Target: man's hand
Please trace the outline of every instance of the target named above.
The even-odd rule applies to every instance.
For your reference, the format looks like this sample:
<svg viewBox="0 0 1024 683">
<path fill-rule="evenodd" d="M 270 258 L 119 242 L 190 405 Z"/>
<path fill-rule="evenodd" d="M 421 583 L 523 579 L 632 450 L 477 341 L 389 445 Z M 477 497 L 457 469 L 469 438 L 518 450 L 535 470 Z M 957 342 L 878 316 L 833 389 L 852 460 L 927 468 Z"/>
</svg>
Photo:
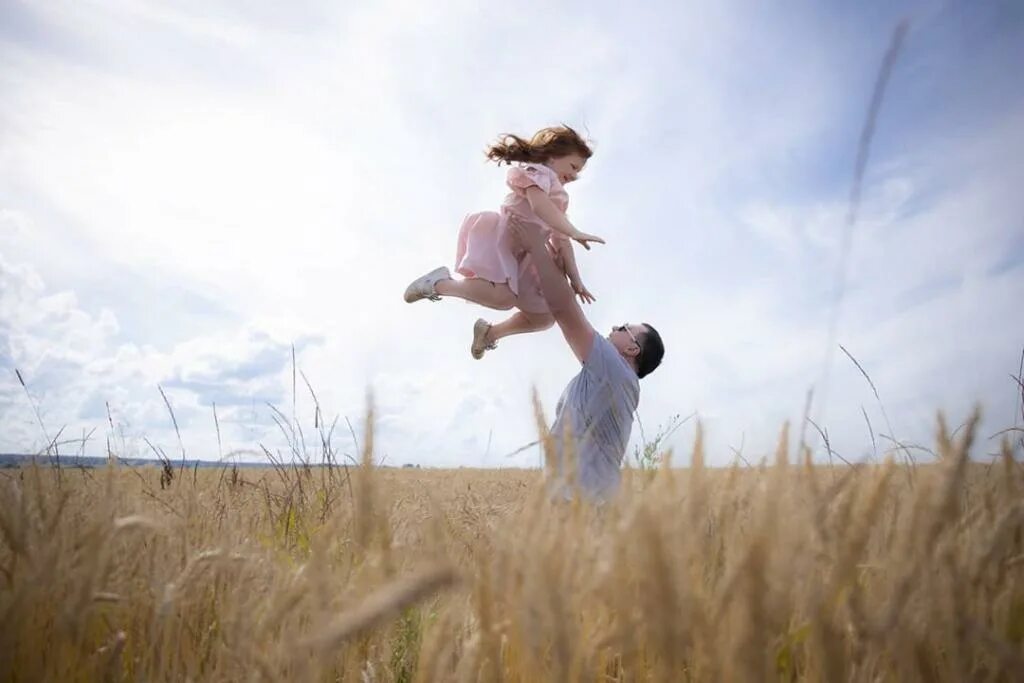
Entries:
<svg viewBox="0 0 1024 683">
<path fill-rule="evenodd" d="M 508 229 L 513 239 L 524 250 L 531 252 L 537 249 L 544 249 L 546 241 L 544 235 L 543 228 L 539 223 L 525 221 L 518 215 L 511 213 L 508 219 Z"/>
</svg>

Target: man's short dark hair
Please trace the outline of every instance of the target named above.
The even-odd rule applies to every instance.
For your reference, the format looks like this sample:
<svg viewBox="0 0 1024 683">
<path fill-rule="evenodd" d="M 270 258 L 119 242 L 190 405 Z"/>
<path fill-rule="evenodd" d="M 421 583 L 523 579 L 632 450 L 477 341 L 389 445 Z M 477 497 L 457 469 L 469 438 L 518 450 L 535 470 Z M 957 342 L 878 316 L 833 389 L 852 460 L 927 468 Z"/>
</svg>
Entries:
<svg viewBox="0 0 1024 683">
<path fill-rule="evenodd" d="M 642 323 L 646 329 L 641 341 L 641 351 L 637 371 L 638 378 L 642 378 L 654 371 L 660 364 L 663 358 L 664 352 L 664 346 L 660 335 L 654 327 L 647 323 Z"/>
</svg>

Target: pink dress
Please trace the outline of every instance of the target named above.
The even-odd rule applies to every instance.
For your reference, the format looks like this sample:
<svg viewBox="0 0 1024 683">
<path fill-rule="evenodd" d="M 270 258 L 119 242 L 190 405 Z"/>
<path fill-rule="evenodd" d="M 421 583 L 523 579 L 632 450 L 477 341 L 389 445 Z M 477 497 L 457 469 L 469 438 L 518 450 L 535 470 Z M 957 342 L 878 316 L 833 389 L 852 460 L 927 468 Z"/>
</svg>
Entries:
<svg viewBox="0 0 1024 683">
<path fill-rule="evenodd" d="M 507 218 L 512 213 L 545 226 L 550 249 L 555 249 L 561 241 L 568 241 L 567 237 L 555 232 L 534 213 L 526 197 L 526 188 L 537 186 L 546 193 L 558 209 L 564 213 L 568 206 L 568 195 L 554 171 L 541 164 L 527 164 L 510 167 L 506 181 L 511 191 L 505 198 L 498 212 L 481 212 L 466 216 L 459 233 L 455 265 L 455 271 L 467 278 L 480 278 L 496 283 L 506 283 L 518 298 L 517 307 L 528 313 L 548 313 L 549 309 L 540 288 L 538 276 L 529 254 L 513 251 L 507 228 Z"/>
</svg>

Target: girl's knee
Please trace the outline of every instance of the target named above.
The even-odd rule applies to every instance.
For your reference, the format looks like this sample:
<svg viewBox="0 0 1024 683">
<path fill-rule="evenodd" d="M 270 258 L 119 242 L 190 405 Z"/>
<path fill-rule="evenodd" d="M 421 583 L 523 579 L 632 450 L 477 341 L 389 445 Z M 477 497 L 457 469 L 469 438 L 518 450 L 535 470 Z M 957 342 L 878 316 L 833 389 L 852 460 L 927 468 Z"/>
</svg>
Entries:
<svg viewBox="0 0 1024 683">
<path fill-rule="evenodd" d="M 493 309 L 505 311 L 512 309 L 517 302 L 517 297 L 507 284 L 500 284 L 490 283 L 492 287 L 490 294 L 486 302 L 479 302 Z"/>
<path fill-rule="evenodd" d="M 551 328 L 554 324 L 554 317 L 550 314 L 529 314 L 531 321 L 536 327 L 539 330 L 545 330 Z"/>
<path fill-rule="evenodd" d="M 496 309 L 505 311 L 513 309 L 517 301 L 516 295 L 510 290 L 508 290 L 497 297 L 494 306 Z"/>
</svg>

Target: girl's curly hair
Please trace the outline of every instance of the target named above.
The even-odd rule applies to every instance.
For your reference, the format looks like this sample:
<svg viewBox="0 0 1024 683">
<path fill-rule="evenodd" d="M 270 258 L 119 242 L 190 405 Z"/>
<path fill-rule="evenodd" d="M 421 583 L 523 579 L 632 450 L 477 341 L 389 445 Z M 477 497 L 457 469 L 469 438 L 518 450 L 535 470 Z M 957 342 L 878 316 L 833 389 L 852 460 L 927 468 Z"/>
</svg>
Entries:
<svg viewBox="0 0 1024 683">
<path fill-rule="evenodd" d="M 593 151 L 584 139 L 572 128 L 564 125 L 541 129 L 528 140 L 512 134 L 502 134 L 497 141 L 487 149 L 486 156 L 499 164 L 515 162 L 542 163 L 554 158 L 567 156 L 574 153 L 586 160 L 592 156 Z"/>
</svg>

